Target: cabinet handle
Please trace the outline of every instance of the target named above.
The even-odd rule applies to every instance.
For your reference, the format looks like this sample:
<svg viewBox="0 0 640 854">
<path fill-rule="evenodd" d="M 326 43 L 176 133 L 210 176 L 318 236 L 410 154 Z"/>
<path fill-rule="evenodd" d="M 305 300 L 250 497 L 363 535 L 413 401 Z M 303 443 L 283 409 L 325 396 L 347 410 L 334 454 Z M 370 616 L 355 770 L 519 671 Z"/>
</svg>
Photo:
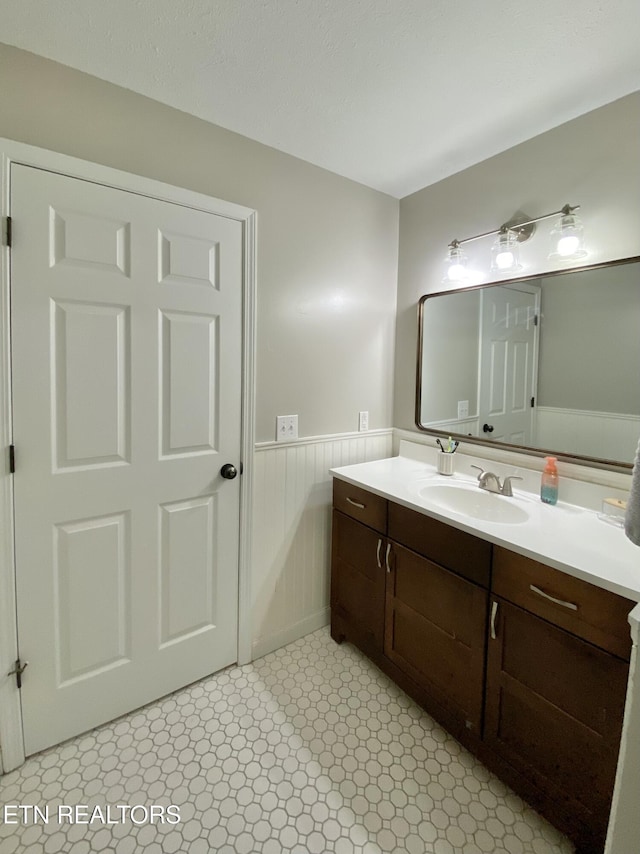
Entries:
<svg viewBox="0 0 640 854">
<path fill-rule="evenodd" d="M 383 539 L 379 538 L 377 546 L 377 551 L 376 553 L 377 565 L 380 570 L 382 567 L 380 556 L 382 544 L 382 540 Z"/>
<path fill-rule="evenodd" d="M 390 541 L 387 545 L 385 555 L 385 561 L 386 569 L 387 573 L 391 573 L 391 568 L 389 563 L 389 559 L 391 550 L 391 545 Z"/>
<path fill-rule="evenodd" d="M 498 608 L 498 602 L 494 600 L 492 604 L 490 627 L 491 638 L 495 640 L 497 638 L 496 627 L 496 619 Z"/>
<path fill-rule="evenodd" d="M 539 588 L 531 583 L 530 590 L 540 596 L 556 604 L 569 609 L 576 611 L 578 610 L 578 605 L 571 602 L 566 601 L 558 599 L 550 595 Z"/>
<path fill-rule="evenodd" d="M 362 503 L 358 502 L 354 500 L 347 496 L 346 500 L 347 502 L 356 507 L 363 510 L 366 508 L 366 505 Z"/>
</svg>

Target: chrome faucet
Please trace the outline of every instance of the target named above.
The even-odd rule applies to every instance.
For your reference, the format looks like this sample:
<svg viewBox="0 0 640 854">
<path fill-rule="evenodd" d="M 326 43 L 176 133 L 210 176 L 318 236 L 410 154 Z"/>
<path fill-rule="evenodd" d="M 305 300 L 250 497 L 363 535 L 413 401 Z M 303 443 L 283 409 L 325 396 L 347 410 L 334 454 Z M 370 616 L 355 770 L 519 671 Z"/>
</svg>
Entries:
<svg viewBox="0 0 640 854">
<path fill-rule="evenodd" d="M 471 468 L 479 469 L 480 473 L 478 476 L 479 488 L 495 494 L 500 494 L 507 497 L 513 497 L 513 493 L 511 483 L 514 480 L 523 480 L 523 478 L 518 476 L 509 476 L 505 478 L 503 483 L 500 482 L 499 476 L 492 472 L 483 470 L 480 466 L 471 464 Z"/>
</svg>

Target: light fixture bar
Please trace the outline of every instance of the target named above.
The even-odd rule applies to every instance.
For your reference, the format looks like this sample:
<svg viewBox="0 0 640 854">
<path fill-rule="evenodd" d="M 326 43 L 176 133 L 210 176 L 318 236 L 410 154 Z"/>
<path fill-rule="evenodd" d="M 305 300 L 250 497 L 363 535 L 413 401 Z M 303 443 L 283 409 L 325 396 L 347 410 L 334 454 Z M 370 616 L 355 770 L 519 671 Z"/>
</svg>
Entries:
<svg viewBox="0 0 640 854">
<path fill-rule="evenodd" d="M 516 232 L 528 226 L 555 216 L 564 215 L 568 215 L 580 209 L 580 205 L 573 206 L 566 204 L 562 209 L 521 222 L 507 223 L 503 224 L 500 228 L 459 240 L 455 239 L 448 245 L 451 247 L 457 247 L 463 244 L 487 237 L 503 233 L 510 230 Z"/>
<path fill-rule="evenodd" d="M 516 231 L 527 226 L 553 217 L 559 215 L 569 215 L 575 211 L 580 209 L 580 205 L 573 206 L 566 204 L 561 210 L 537 217 L 524 222 L 519 222 L 511 226 L 507 224 L 501 228 L 507 228 Z"/>
</svg>

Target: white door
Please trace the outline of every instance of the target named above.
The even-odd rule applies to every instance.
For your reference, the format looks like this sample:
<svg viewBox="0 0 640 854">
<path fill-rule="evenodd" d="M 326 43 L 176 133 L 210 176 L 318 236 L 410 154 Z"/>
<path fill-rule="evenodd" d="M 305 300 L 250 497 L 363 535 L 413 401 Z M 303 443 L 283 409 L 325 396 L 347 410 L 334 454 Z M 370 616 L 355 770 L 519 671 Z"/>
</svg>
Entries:
<svg viewBox="0 0 640 854">
<path fill-rule="evenodd" d="M 485 438 L 521 445 L 532 445 L 537 375 L 537 330 L 536 319 L 539 313 L 540 290 L 538 286 L 524 284 L 499 286 L 483 289 L 482 294 L 480 341 L 479 400 L 478 411 L 479 435 Z"/>
<path fill-rule="evenodd" d="M 234 220 L 77 179 L 15 164 L 11 170 L 11 209 L 14 231 L 11 259 L 17 602 L 20 657 L 28 662 L 21 693 L 26 754 L 30 754 L 111 719 L 237 661 L 239 480 L 220 477 L 221 465 L 240 461 L 241 381 L 242 224 Z"/>
</svg>

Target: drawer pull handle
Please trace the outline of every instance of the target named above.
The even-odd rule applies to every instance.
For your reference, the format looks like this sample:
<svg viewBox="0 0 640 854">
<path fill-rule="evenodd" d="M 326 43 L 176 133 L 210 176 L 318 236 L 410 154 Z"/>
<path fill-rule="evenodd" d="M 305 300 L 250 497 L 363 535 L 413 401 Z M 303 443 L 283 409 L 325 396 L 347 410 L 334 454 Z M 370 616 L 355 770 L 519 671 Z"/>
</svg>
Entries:
<svg viewBox="0 0 640 854">
<path fill-rule="evenodd" d="M 377 551 L 376 555 L 377 563 L 378 568 L 381 569 L 382 567 L 380 556 L 382 544 L 382 540 L 383 539 L 379 538 L 377 546 Z"/>
<path fill-rule="evenodd" d="M 385 556 L 385 561 L 386 569 L 387 573 L 391 573 L 391 568 L 389 563 L 389 559 L 391 550 L 391 545 L 390 541 L 387 545 Z"/>
<path fill-rule="evenodd" d="M 578 611 L 578 606 L 574 603 L 558 599 L 550 595 L 539 588 L 531 583 L 530 590 L 540 596 L 556 604 L 574 611 Z"/>
<path fill-rule="evenodd" d="M 490 628 L 491 632 L 491 638 L 495 640 L 497 638 L 496 627 L 496 619 L 498 608 L 498 602 L 494 600 L 492 603 L 491 618 L 491 624 Z"/>
<path fill-rule="evenodd" d="M 360 509 L 364 510 L 366 507 L 366 505 L 362 503 L 358 502 L 354 500 L 347 496 L 346 500 L 348 503 Z"/>
</svg>

